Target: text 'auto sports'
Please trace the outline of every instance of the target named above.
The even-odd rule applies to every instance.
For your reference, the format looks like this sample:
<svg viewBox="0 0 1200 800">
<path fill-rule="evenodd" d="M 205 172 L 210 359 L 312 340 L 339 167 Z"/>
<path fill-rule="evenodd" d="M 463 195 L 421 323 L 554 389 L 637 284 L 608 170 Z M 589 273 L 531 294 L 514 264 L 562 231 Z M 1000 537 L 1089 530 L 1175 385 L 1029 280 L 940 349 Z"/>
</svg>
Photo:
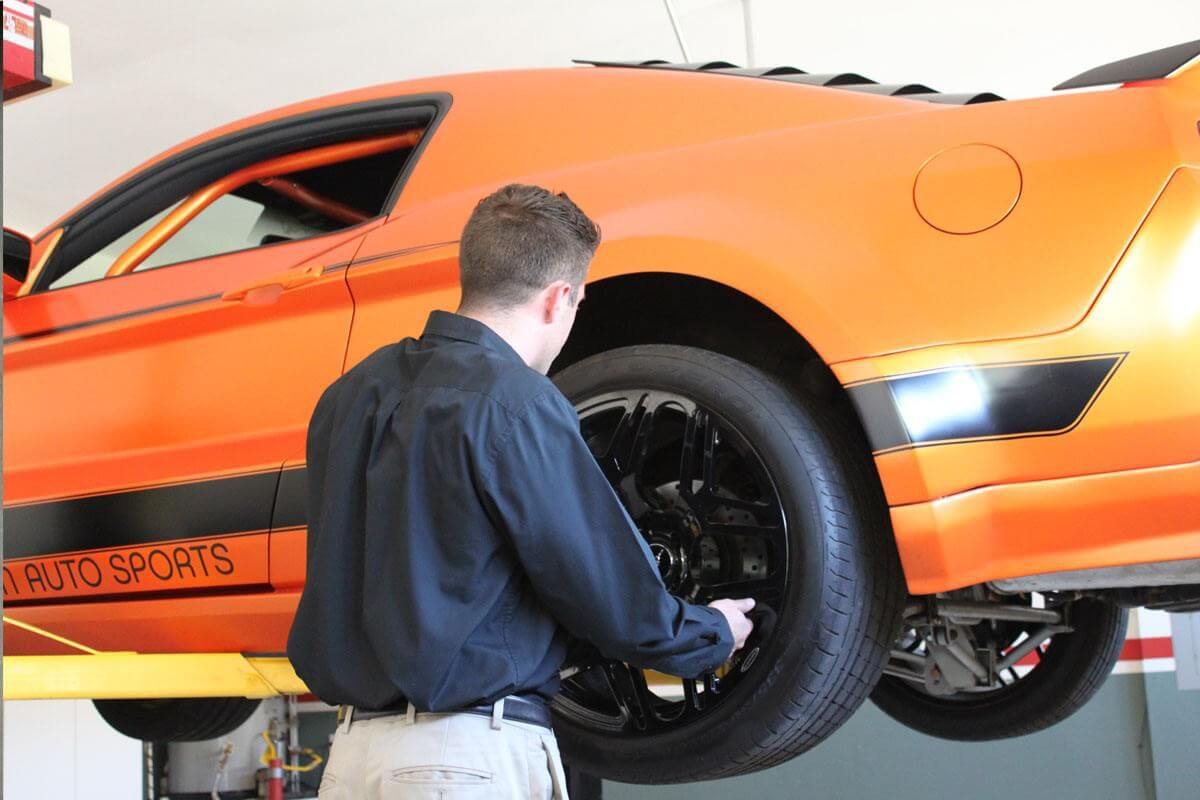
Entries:
<svg viewBox="0 0 1200 800">
<path fill-rule="evenodd" d="M 565 664 L 555 726 L 568 760 L 589 772 L 626 781 L 669 782 L 734 775 L 778 764 L 825 739 L 869 696 L 901 722 L 939 737 L 982 739 L 1024 734 L 1058 722 L 1092 696 L 1118 657 L 1129 607 L 1200 608 L 1200 41 L 1104 65 L 1063 86 L 1122 86 L 1015 101 L 874 83 L 859 75 L 645 62 L 429 78 L 356 91 L 268 112 L 187 141 L 117 180 L 31 239 L 5 231 L 5 448 L 5 656 L 67 656 L 77 651 L 39 630 L 103 651 L 167 654 L 282 654 L 305 572 L 304 429 L 321 390 L 376 348 L 419 331 L 429 310 L 457 304 L 457 237 L 476 200 L 505 182 L 535 183 L 567 192 L 605 231 L 577 323 L 553 373 L 578 410 L 582 432 L 647 541 L 669 590 L 697 604 L 728 596 L 754 596 L 762 613 L 755 640 L 716 673 L 685 681 L 594 656 Z M 237 726 L 258 702 L 215 662 L 185 685 L 112 681 L 90 695 L 117 729 L 144 740 L 213 738 Z"/>
</svg>

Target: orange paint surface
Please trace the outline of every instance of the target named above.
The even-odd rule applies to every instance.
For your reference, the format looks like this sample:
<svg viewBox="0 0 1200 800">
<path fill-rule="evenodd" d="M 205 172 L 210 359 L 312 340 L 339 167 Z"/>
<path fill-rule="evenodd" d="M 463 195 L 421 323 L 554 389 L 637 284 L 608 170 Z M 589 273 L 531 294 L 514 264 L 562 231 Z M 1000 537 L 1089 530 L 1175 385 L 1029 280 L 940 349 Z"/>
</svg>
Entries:
<svg viewBox="0 0 1200 800">
<path fill-rule="evenodd" d="M 1128 353 L 1079 424 L 1064 435 L 916 447 L 877 456 L 910 589 L 918 593 L 1041 571 L 1200 556 L 1195 466 L 1200 457 L 1200 318 L 1200 70 L 1128 88 L 956 107 L 836 89 L 707 74 L 583 67 L 449 76 L 369 88 L 271 111 L 194 138 L 149 162 L 256 124 L 377 99 L 440 93 L 451 97 L 389 214 L 336 232 L 35 293 L 5 303 L 5 504 L 14 507 L 280 470 L 302 462 L 306 422 L 319 395 L 341 372 L 384 344 L 418 333 L 429 311 L 457 304 L 457 238 L 476 201 L 499 185 L 518 180 L 567 191 L 604 229 L 591 280 L 648 272 L 673 272 L 716 281 L 765 305 L 803 336 L 843 384 L 953 366 Z M 280 652 L 304 572 L 304 530 L 289 523 L 285 530 L 237 538 L 239 579 L 210 574 L 160 586 L 103 580 L 104 601 L 56 594 L 73 602 L 23 606 L 19 618 L 103 649 Z M 33 596 L 23 570 L 62 569 L 61 553 L 12 562 L 14 602 Z M 238 500 L 258 518 L 269 520 L 277 498 L 268 480 Z M 33 272 L 62 241 L 60 220 L 35 237 Z M 5 631 L 9 653 L 57 652 L 22 632 Z M 88 551 L 91 558 L 144 551 L 136 548 Z"/>
</svg>

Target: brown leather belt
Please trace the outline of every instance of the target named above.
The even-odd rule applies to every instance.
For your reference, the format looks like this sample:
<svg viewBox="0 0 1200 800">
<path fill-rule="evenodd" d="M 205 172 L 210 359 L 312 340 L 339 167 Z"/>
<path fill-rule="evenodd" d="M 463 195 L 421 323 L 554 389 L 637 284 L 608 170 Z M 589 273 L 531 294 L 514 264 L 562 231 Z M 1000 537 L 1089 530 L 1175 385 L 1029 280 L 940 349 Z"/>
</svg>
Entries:
<svg viewBox="0 0 1200 800">
<path fill-rule="evenodd" d="M 503 719 L 531 724 L 551 729 L 551 718 L 549 708 L 545 702 L 526 699 L 518 696 L 504 697 Z M 408 703 L 404 701 L 386 709 L 373 710 L 357 708 L 347 705 L 338 706 L 337 721 L 339 725 L 343 723 L 347 714 L 352 711 L 350 725 L 357 721 L 375 718 L 408 714 Z M 480 705 L 438 712 L 417 712 L 420 713 L 467 713 L 491 718 L 493 714 L 493 704 L 480 704 Z"/>
</svg>

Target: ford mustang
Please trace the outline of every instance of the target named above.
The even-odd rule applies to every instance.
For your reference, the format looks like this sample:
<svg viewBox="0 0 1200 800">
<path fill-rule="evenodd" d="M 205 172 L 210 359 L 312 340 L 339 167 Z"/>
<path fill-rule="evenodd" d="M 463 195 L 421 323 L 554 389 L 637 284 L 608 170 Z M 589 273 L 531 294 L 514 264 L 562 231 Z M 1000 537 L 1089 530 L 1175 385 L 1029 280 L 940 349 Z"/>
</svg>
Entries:
<svg viewBox="0 0 1200 800">
<path fill-rule="evenodd" d="M 66 657 L 80 647 L 147 654 L 281 654 L 305 574 L 304 438 L 310 413 L 323 387 L 378 347 L 419 331 L 429 310 L 457 304 L 457 236 L 476 200 L 514 180 L 566 190 L 605 231 L 575 330 L 552 372 L 579 412 L 581 430 L 654 553 L 667 588 L 692 602 L 751 595 L 762 609 L 755 639 L 721 669 L 693 681 L 652 674 L 580 647 L 564 667 L 555 725 L 568 759 L 592 773 L 629 781 L 672 782 L 733 775 L 778 764 L 825 739 L 868 697 L 907 726 L 952 740 L 1009 737 L 1051 726 L 1085 703 L 1113 668 L 1131 606 L 1194 610 L 1200 598 L 1200 41 L 1090 69 L 1059 88 L 1107 87 L 1014 101 L 988 93 L 944 95 L 922 84 L 880 84 L 858 74 L 649 61 L 431 78 L 365 89 L 271 111 L 186 141 L 118 179 L 32 237 L 4 232 L 5 655 Z M 191 675 L 188 684 L 150 690 L 130 680 L 92 696 L 108 721 L 131 737 L 159 740 L 215 738 L 245 720 L 257 701 Z"/>
</svg>

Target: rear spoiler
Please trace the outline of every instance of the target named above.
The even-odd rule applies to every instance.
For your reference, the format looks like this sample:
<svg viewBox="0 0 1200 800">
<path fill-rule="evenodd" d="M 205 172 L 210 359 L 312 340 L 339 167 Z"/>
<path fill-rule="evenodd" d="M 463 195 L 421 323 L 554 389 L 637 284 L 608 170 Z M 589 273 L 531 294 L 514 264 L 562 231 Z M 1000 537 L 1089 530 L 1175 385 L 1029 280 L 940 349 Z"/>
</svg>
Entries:
<svg viewBox="0 0 1200 800">
<path fill-rule="evenodd" d="M 1184 73 L 1200 69 L 1200 39 L 1119 60 L 1090 69 L 1055 86 L 1054 90 L 1070 89 L 1175 77 Z"/>
</svg>

